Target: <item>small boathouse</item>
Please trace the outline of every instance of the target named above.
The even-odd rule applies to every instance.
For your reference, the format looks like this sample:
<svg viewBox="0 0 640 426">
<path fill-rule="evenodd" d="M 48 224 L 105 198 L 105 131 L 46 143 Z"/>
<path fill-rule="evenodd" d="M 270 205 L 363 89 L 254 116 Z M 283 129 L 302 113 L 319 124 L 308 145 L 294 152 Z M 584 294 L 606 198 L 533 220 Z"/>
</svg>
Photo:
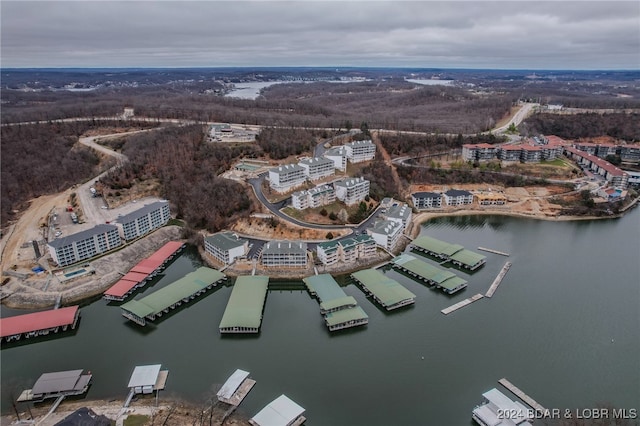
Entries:
<svg viewBox="0 0 640 426">
<path fill-rule="evenodd" d="M 310 294 L 316 297 L 320 302 L 320 310 L 330 331 L 334 331 L 342 329 L 368 324 L 368 316 L 361 307 L 357 306 L 357 302 L 352 296 L 348 296 L 330 274 L 319 274 L 302 279 Z"/>
<path fill-rule="evenodd" d="M 448 243 L 428 236 L 422 236 L 417 238 L 411 243 L 411 247 L 417 250 L 437 258 L 449 261 L 453 264 L 472 271 L 483 265 L 486 261 L 486 257 L 467 249 L 460 245 Z"/>
<path fill-rule="evenodd" d="M 493 388 L 483 394 L 484 402 L 473 410 L 472 417 L 475 422 L 483 426 L 502 426 L 529 425 L 531 420 L 528 414 L 530 410 L 518 401 L 513 401 L 497 389 Z"/>
<path fill-rule="evenodd" d="M 229 404 L 233 406 L 238 406 L 243 400 L 251 389 L 252 389 L 256 382 L 255 380 L 249 378 L 249 372 L 239 369 L 237 369 L 226 381 L 217 393 L 217 397 L 219 401 Z"/>
<path fill-rule="evenodd" d="M 159 391 L 165 389 L 169 370 L 161 370 L 161 364 L 155 364 L 153 365 L 136 366 L 135 367 L 128 383 L 129 393 L 123 407 L 128 407 L 131 401 L 136 394 L 151 394 L 156 391 L 156 405 Z"/>
<path fill-rule="evenodd" d="M 29 401 L 43 401 L 44 399 L 55 398 L 59 399 L 56 405 L 68 396 L 81 395 L 87 392 L 92 378 L 91 372 L 84 374 L 82 369 L 66 371 L 47 373 L 41 375 L 30 390 L 24 390 L 17 400 L 18 402 Z"/>
<path fill-rule="evenodd" d="M 128 319 L 142 326 L 146 325 L 146 321 L 152 321 L 173 309 L 177 308 L 183 303 L 187 303 L 216 286 L 221 282 L 226 279 L 225 275 L 217 270 L 205 267 L 200 267 L 195 271 L 157 291 L 139 300 L 132 300 L 120 306 L 122 315 Z"/>
<path fill-rule="evenodd" d="M 260 329 L 264 306 L 267 293 L 269 278 L 268 276 L 240 276 L 236 280 L 219 326 L 220 333 L 258 333 Z"/>
<path fill-rule="evenodd" d="M 107 300 L 122 301 L 128 297 L 137 289 L 142 287 L 156 275 L 161 272 L 176 255 L 185 247 L 185 243 L 174 241 L 170 241 L 150 256 L 144 259 L 136 265 L 124 276 L 103 294 L 103 298 Z"/>
<path fill-rule="evenodd" d="M 303 424 L 307 419 L 303 416 L 305 409 L 300 406 L 285 395 L 281 395 L 265 407 L 253 417 L 249 421 L 250 424 L 256 426 L 298 426 Z"/>
<path fill-rule="evenodd" d="M 408 254 L 403 254 L 391 260 L 393 267 L 399 269 L 412 277 L 416 278 L 429 285 L 440 289 L 447 294 L 453 294 L 467 287 L 467 281 L 459 277 L 455 274 L 449 271 L 443 270 L 427 263 Z"/>
<path fill-rule="evenodd" d="M 374 269 L 365 269 L 351 274 L 352 278 L 359 283 L 365 293 L 372 296 L 375 300 L 387 310 L 391 310 L 413 304 L 416 296 L 396 281 L 387 277 L 379 271 Z"/>
<path fill-rule="evenodd" d="M 75 329 L 79 320 L 79 305 L 27 314 L 4 318 L 0 319 L 0 335 L 2 342 L 8 342 L 20 340 L 22 338 L 29 338 L 47 335 L 50 333 L 56 333 L 66 331 L 70 329 Z"/>
</svg>

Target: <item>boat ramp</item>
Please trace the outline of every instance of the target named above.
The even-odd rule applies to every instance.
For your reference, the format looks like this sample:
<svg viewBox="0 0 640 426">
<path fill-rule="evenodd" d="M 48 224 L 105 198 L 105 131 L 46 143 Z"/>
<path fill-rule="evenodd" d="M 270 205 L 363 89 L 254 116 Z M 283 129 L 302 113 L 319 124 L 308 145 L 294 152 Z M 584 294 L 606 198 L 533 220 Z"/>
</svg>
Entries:
<svg viewBox="0 0 640 426">
<path fill-rule="evenodd" d="M 351 276 L 361 287 L 366 294 L 371 296 L 381 305 L 387 310 L 392 310 L 415 303 L 416 296 L 396 281 L 387 277 L 380 271 L 373 269 L 366 269 L 351 274 Z"/>
<path fill-rule="evenodd" d="M 237 369 L 226 381 L 217 393 L 217 399 L 221 402 L 229 404 L 235 407 L 237 407 L 243 400 L 256 383 L 257 382 L 249 377 L 249 372 L 239 369 Z"/>
<path fill-rule="evenodd" d="M 225 275 L 217 270 L 205 267 L 200 267 L 195 271 L 157 291 L 139 300 L 132 300 L 120 306 L 122 315 L 126 318 L 142 326 L 146 326 L 146 321 L 152 321 L 185 303 L 187 303 L 216 286 L 227 278 Z"/>
<path fill-rule="evenodd" d="M 110 301 L 122 301 L 129 297 L 135 290 L 142 287 L 165 268 L 172 259 L 186 246 L 183 242 L 171 241 L 166 244 L 149 257 L 144 259 L 137 264 L 126 274 L 103 294 L 103 298 Z"/>
<path fill-rule="evenodd" d="M 411 243 L 411 247 L 416 250 L 445 261 L 469 270 L 474 271 L 486 263 L 486 257 L 467 249 L 460 245 L 448 243 L 428 236 L 422 236 L 417 238 Z"/>
<path fill-rule="evenodd" d="M 505 264 L 494 280 L 487 292 L 486 291 L 485 297 L 491 298 L 500 284 L 502 280 L 510 268 L 512 264 L 511 262 L 506 262 Z"/>
<path fill-rule="evenodd" d="M 453 294 L 467 287 L 467 281 L 459 277 L 450 271 L 446 271 L 431 265 L 409 254 L 402 254 L 391 261 L 394 267 L 423 282 L 429 285 L 437 288 L 448 294 Z"/>
<path fill-rule="evenodd" d="M 303 279 L 309 293 L 320 301 L 320 310 L 330 331 L 332 331 L 364 325 L 368 323 L 368 316 L 361 307 L 357 306 L 357 302 L 352 296 L 348 296 L 330 274 L 320 274 L 311 276 Z"/>
<path fill-rule="evenodd" d="M 240 276 L 236 280 L 219 326 L 220 333 L 258 333 L 260 329 L 263 311 L 267 293 L 269 278 L 268 276 Z"/>
<path fill-rule="evenodd" d="M 25 339 L 66 331 L 70 329 L 75 329 L 79 321 L 79 305 L 62 308 L 4 318 L 0 319 L 0 337 L 2 342 L 8 342 L 17 341 L 24 337 Z"/>
<path fill-rule="evenodd" d="M 448 315 L 448 314 L 464 307 L 474 302 L 483 298 L 484 296 L 481 294 L 477 294 L 473 296 L 446 308 L 441 310 L 441 311 L 444 315 Z"/>
</svg>

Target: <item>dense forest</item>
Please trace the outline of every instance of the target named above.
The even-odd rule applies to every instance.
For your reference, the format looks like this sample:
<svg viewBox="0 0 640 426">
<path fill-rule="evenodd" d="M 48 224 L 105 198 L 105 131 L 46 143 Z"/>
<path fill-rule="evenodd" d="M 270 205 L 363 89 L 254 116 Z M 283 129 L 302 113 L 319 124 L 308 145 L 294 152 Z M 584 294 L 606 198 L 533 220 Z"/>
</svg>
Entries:
<svg viewBox="0 0 640 426">
<path fill-rule="evenodd" d="M 539 113 L 531 116 L 519 126 L 520 133 L 534 135 L 538 134 L 553 135 L 568 139 L 574 139 L 591 137 L 608 136 L 629 142 L 640 142 L 640 113 L 610 113 L 602 114 L 594 113 L 572 114 L 559 114 Z"/>
<path fill-rule="evenodd" d="M 419 167 L 398 166 L 397 169 L 398 174 L 404 184 L 441 184 L 445 185 L 475 183 L 499 184 L 509 187 L 516 187 L 534 184 L 535 185 L 547 185 L 546 181 L 542 179 L 529 179 L 519 175 L 497 172 L 482 170 L 470 170 L 466 169 L 452 170 L 446 170 L 437 168 Z"/>
<path fill-rule="evenodd" d="M 203 142 L 203 126 L 194 125 L 187 127 L 171 127 L 150 133 L 133 135 L 128 137 L 122 148 L 122 152 L 129 158 L 128 162 L 102 179 L 100 183 L 112 189 L 128 188 L 136 182 L 152 179 L 158 179 L 161 185 L 161 195 L 172 201 L 172 207 L 178 218 L 184 219 L 190 227 L 214 232 L 229 226 L 237 217 L 247 215 L 252 208 L 250 200 L 241 184 L 216 176 L 229 168 L 234 160 L 242 156 L 255 157 L 260 150 L 254 145 L 231 146 Z"/>
<path fill-rule="evenodd" d="M 1 215 L 2 227 L 15 218 L 14 210 L 21 210 L 27 201 L 41 195 L 59 192 L 96 174 L 99 160 L 92 150 L 76 144 L 78 136 L 99 123 L 76 122 L 70 123 L 17 126 L 6 126 L 1 128 L 1 156 L 2 160 L 1 179 Z"/>
<path fill-rule="evenodd" d="M 448 135 L 421 135 L 401 134 L 385 133 L 379 132 L 379 139 L 386 150 L 392 157 L 407 156 L 417 156 L 425 154 L 429 154 L 447 152 L 452 149 L 461 148 L 463 144 L 487 143 L 492 144 L 502 142 L 501 138 L 497 137 L 492 134 L 481 134 L 470 136 L 463 136 L 461 133 L 456 136 Z"/>
<path fill-rule="evenodd" d="M 306 129 L 284 128 L 265 127 L 256 138 L 257 144 L 267 154 L 273 159 L 277 160 L 286 158 L 293 155 L 298 156 L 305 152 L 309 153 L 313 151 L 318 141 L 317 137 L 328 137 L 325 131 Z"/>
</svg>

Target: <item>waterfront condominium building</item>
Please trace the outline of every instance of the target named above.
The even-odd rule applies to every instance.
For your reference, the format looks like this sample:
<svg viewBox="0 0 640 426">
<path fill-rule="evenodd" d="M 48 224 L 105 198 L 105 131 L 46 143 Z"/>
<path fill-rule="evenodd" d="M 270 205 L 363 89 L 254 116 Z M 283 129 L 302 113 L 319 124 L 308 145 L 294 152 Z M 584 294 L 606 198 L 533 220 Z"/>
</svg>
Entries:
<svg viewBox="0 0 640 426">
<path fill-rule="evenodd" d="M 465 205 L 473 203 L 473 195 L 470 191 L 450 189 L 444 193 L 445 204 L 452 206 Z"/>
<path fill-rule="evenodd" d="M 298 241 L 268 241 L 263 247 L 261 257 L 262 266 L 274 268 L 307 268 L 307 243 Z"/>
<path fill-rule="evenodd" d="M 387 209 L 389 210 L 383 216 L 388 220 L 395 221 L 402 224 L 402 230 L 404 231 L 411 220 L 412 216 L 412 209 L 405 203 L 397 203 Z"/>
<path fill-rule="evenodd" d="M 343 146 L 336 146 L 338 147 L 333 147 L 324 152 L 324 157 L 333 161 L 334 164 L 334 168 L 344 172 L 346 171 L 347 163 L 347 149 Z"/>
<path fill-rule="evenodd" d="M 284 165 L 269 170 L 269 179 L 271 188 L 280 193 L 285 193 L 304 184 L 306 180 L 304 172 L 304 168 L 297 164 L 290 164 Z"/>
<path fill-rule="evenodd" d="M 465 161 L 486 161 L 491 160 L 496 158 L 497 152 L 497 148 L 489 144 L 483 143 L 481 144 L 464 144 L 462 148 L 462 155 Z"/>
<path fill-rule="evenodd" d="M 291 195 L 292 205 L 295 209 L 302 210 L 308 208 L 314 208 L 329 204 L 335 201 L 336 199 L 335 189 L 330 185 L 324 184 L 311 189 L 295 192 Z"/>
<path fill-rule="evenodd" d="M 370 182 L 363 178 L 347 178 L 334 182 L 334 186 L 337 198 L 348 205 L 352 205 L 364 200 L 369 194 Z"/>
<path fill-rule="evenodd" d="M 426 192 L 417 192 L 412 194 L 412 202 L 414 206 L 417 210 L 435 208 L 442 208 L 442 193 Z"/>
<path fill-rule="evenodd" d="M 345 149 L 346 148 L 348 160 L 352 163 L 356 163 L 373 160 L 375 156 L 376 148 L 375 144 L 370 140 L 361 140 L 359 141 L 355 141 L 344 145 Z"/>
<path fill-rule="evenodd" d="M 206 237 L 204 240 L 205 253 L 209 254 L 222 263 L 228 265 L 232 263 L 238 258 L 245 256 L 248 251 L 248 241 L 239 237 L 235 234 L 229 231 L 225 231 Z"/>
<path fill-rule="evenodd" d="M 358 236 L 320 243 L 316 247 L 318 258 L 323 264 L 327 266 L 335 264 L 339 262 L 346 263 L 353 263 L 360 259 L 366 259 L 375 254 L 376 248 L 376 241 L 369 235 L 364 234 Z"/>
<path fill-rule="evenodd" d="M 331 159 L 322 157 L 315 157 L 311 158 L 305 159 L 299 161 L 298 165 L 304 169 L 304 174 L 307 179 L 314 181 L 326 177 L 334 175 L 335 173 L 334 163 Z"/>
<path fill-rule="evenodd" d="M 117 226 L 109 224 L 100 224 L 90 229 L 73 234 L 62 238 L 58 238 L 48 243 L 49 251 L 54 262 L 60 266 L 65 266 L 91 258 L 95 256 L 113 249 L 121 245 L 122 241 L 119 234 Z"/>
<path fill-rule="evenodd" d="M 159 228 L 166 224 L 171 219 L 169 205 L 168 201 L 158 201 L 145 206 L 131 213 L 119 217 L 115 222 L 122 226 L 124 239 L 128 241 L 143 235 L 151 231 Z"/>
<path fill-rule="evenodd" d="M 367 230 L 368 234 L 373 238 L 378 245 L 390 251 L 396 246 L 402 234 L 402 223 L 389 220 L 378 220 L 372 227 Z"/>
</svg>

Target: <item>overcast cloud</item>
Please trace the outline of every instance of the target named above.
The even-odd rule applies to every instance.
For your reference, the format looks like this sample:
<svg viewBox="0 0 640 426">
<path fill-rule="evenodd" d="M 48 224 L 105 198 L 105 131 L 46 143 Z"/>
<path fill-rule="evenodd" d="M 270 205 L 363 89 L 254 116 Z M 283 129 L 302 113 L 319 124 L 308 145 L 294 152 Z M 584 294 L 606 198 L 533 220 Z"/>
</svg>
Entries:
<svg viewBox="0 0 640 426">
<path fill-rule="evenodd" d="M 111 1 L 43 2 L 2 0 L 0 4 L 1 24 L 1 67 L 155 67 L 284 66 L 377 66 L 470 68 L 589 69 L 640 69 L 640 1 L 500 1 L 496 2 L 428 1 L 393 2 L 379 1 L 297 1 L 291 2 L 251 1 Z"/>
</svg>

